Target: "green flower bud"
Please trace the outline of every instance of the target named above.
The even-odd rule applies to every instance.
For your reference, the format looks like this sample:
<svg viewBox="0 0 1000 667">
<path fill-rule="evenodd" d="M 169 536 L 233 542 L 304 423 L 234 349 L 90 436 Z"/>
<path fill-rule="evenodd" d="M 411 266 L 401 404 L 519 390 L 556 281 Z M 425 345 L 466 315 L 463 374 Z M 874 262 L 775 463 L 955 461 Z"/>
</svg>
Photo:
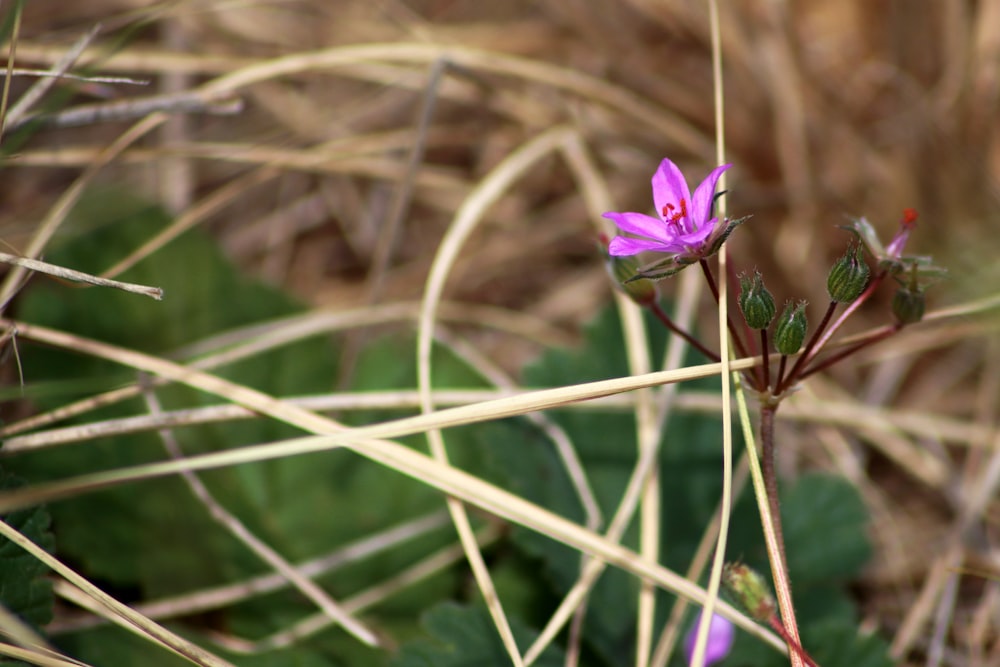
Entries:
<svg viewBox="0 0 1000 667">
<path fill-rule="evenodd" d="M 723 569 L 722 578 L 722 583 L 733 598 L 753 618 L 759 622 L 768 623 L 776 612 L 776 603 L 765 580 L 760 574 L 743 564 L 739 563 L 727 563 Z"/>
<path fill-rule="evenodd" d="M 925 310 L 925 300 L 924 295 L 921 291 L 908 288 L 909 287 L 902 287 L 894 294 L 891 304 L 892 311 L 899 324 L 904 325 L 912 324 L 922 320 Z"/>
<path fill-rule="evenodd" d="M 772 296 L 764 286 L 760 273 L 755 271 L 753 277 L 740 276 L 741 290 L 738 302 L 746 322 L 750 328 L 758 330 L 767 328 L 773 319 L 776 311 L 775 303 Z"/>
<path fill-rule="evenodd" d="M 639 269 L 638 261 L 632 256 L 617 257 L 605 254 L 607 271 L 617 288 L 630 297 L 633 301 L 642 306 L 647 306 L 653 303 L 658 297 L 657 287 L 654 281 L 644 278 L 634 279 Z"/>
<path fill-rule="evenodd" d="M 788 303 L 778 320 L 774 333 L 774 345 L 778 352 L 784 355 L 789 355 L 798 352 L 803 343 L 807 328 L 807 320 L 805 312 L 806 302 L 802 301 L 795 305 Z"/>
<path fill-rule="evenodd" d="M 835 264 L 829 273 L 827 287 L 831 300 L 838 303 L 850 303 L 859 297 L 867 285 L 870 273 L 869 268 L 862 255 L 862 249 L 860 245 L 855 245 L 846 252 Z"/>
</svg>

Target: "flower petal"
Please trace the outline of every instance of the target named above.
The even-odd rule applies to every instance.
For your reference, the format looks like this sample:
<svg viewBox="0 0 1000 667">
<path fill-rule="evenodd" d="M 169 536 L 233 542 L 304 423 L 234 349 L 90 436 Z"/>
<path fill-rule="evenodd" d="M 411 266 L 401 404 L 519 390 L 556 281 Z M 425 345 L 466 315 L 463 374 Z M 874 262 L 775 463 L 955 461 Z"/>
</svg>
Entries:
<svg viewBox="0 0 1000 667">
<path fill-rule="evenodd" d="M 664 158 L 652 178 L 652 192 L 657 215 L 661 215 L 666 205 L 671 204 L 679 211 L 681 199 L 690 201 L 691 197 L 687 182 L 677 166 L 671 160 Z"/>
<path fill-rule="evenodd" d="M 735 625 L 727 619 L 717 614 L 713 614 L 709 627 L 704 663 L 706 667 L 720 661 L 728 655 L 732 648 L 735 638 Z M 685 640 L 685 650 L 687 661 L 690 665 L 696 639 L 698 626 L 701 617 L 700 613 Z"/>
<path fill-rule="evenodd" d="M 684 249 L 683 245 L 676 242 L 672 243 L 665 243 L 660 241 L 645 239 L 637 239 L 621 236 L 617 236 L 609 242 L 608 251 L 609 255 L 614 256 L 628 256 L 637 254 L 644 251 L 667 252 L 673 253 L 678 252 Z"/>
<path fill-rule="evenodd" d="M 693 229 L 698 229 L 710 218 L 712 204 L 715 194 L 717 183 L 723 172 L 732 166 L 731 164 L 724 164 L 712 170 L 708 176 L 699 184 L 695 191 L 690 205 L 689 214 Z"/>
<path fill-rule="evenodd" d="M 664 241 L 671 241 L 674 236 L 666 223 L 660 219 L 645 215 L 640 213 L 628 212 L 621 213 L 617 212 L 606 212 L 602 217 L 612 220 L 622 231 Z"/>
<path fill-rule="evenodd" d="M 710 220 L 702 222 L 695 231 L 682 235 L 677 238 L 677 242 L 681 244 L 686 248 L 695 249 L 699 249 L 712 234 L 718 222 L 718 218 L 713 218 Z"/>
</svg>

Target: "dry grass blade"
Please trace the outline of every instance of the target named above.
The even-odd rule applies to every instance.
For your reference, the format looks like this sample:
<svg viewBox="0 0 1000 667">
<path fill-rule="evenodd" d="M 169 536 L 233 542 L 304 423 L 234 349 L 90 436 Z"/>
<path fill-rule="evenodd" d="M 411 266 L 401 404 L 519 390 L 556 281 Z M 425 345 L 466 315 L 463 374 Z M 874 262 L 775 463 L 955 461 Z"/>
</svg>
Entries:
<svg viewBox="0 0 1000 667">
<path fill-rule="evenodd" d="M 134 607 L 137 612 L 151 619 L 161 619 L 196 614 L 229 606 L 244 600 L 274 592 L 289 586 L 289 579 L 279 573 L 271 573 L 231 584 L 145 602 Z M 440 528 L 448 524 L 448 516 L 444 511 L 434 513 L 372 535 L 337 549 L 332 553 L 311 560 L 296 566 L 301 576 L 313 578 L 388 550 Z M 55 622 L 48 629 L 54 635 L 82 630 L 104 624 L 108 620 L 102 615 L 89 615 Z M 362 608 L 346 599 L 343 607 L 350 613 Z M 56 582 L 55 592 L 60 595 L 70 592 L 62 582 Z"/>
<path fill-rule="evenodd" d="M 592 399 L 638 389 L 717 375 L 721 365 L 716 363 L 668 371 L 653 372 L 646 375 L 591 382 L 567 387 L 529 392 L 476 405 L 456 407 L 421 416 L 401 419 L 376 425 L 343 430 L 343 434 L 352 433 L 358 438 L 398 436 L 424 432 L 434 428 L 444 428 L 519 415 L 560 406 L 572 402 Z M 324 433 L 342 430 L 335 422 L 256 391 L 198 371 L 140 353 L 29 324 L 0 319 L 0 324 L 17 327 L 22 337 L 76 350 L 115 361 L 220 396 L 258 412 L 306 429 Z M 756 358 L 733 361 L 731 367 L 736 370 L 753 367 L 757 362 Z M 349 442 L 352 437 L 335 437 L 335 441 Z M 341 444 L 332 444 L 320 449 L 337 447 Z"/>
<path fill-rule="evenodd" d="M 321 588 L 310 579 L 304 576 L 273 548 L 249 530 L 245 524 L 221 505 L 197 475 L 188 470 L 180 474 L 191 492 L 205 507 L 208 514 L 254 554 L 285 578 L 307 598 L 315 603 L 329 619 L 340 624 L 353 636 L 368 645 L 376 646 L 380 643 L 374 632 L 349 614 Z M 159 432 L 164 447 L 172 460 L 182 460 L 184 455 L 172 431 L 164 429 Z M 143 395 L 151 414 L 159 414 L 163 411 L 158 400 L 153 393 L 147 390 Z"/>
<path fill-rule="evenodd" d="M 29 258 L 37 257 L 43 250 L 86 188 L 103 168 L 129 146 L 162 122 L 162 117 L 154 115 L 144 119 L 125 132 L 114 142 L 101 152 L 97 158 L 74 182 L 53 205 L 45 219 L 38 227 L 24 255 Z M 9 273 L 0 286 L 0 310 L 4 309 L 16 292 L 24 277 L 24 270 L 19 267 Z"/>
<path fill-rule="evenodd" d="M 38 665 L 42 667 L 88 667 L 87 663 L 85 663 L 58 655 L 53 652 L 46 652 L 35 650 L 26 649 L 16 646 L 4 643 L 0 643 L 0 655 L 4 655 L 17 660 L 29 664 Z"/>
<path fill-rule="evenodd" d="M 727 326 L 729 321 L 728 270 L 728 247 L 724 245 L 718 253 L 718 287 L 717 322 L 721 363 L 721 394 L 723 402 L 722 415 L 723 484 L 721 500 L 720 525 L 707 588 L 707 601 L 699 619 L 691 661 L 696 667 L 700 667 L 705 664 L 709 633 L 720 588 L 722 571 L 727 555 L 726 547 L 729 533 L 729 522 L 732 502 L 733 460 L 731 397 L 731 384 L 736 381 L 736 391 L 742 401 L 742 387 L 739 383 L 739 374 L 732 371 L 730 366 L 734 345 Z M 726 164 L 726 154 L 720 17 L 718 0 L 709 0 L 709 25 L 711 34 L 716 146 L 716 164 Z M 718 216 L 724 220 L 728 210 L 728 199 L 724 194 L 718 201 Z M 725 193 L 727 177 L 723 172 L 719 181 L 719 189 Z M 791 653 L 792 667 L 802 667 L 798 656 Z M 772 529 L 764 516 L 763 525 L 765 534 Z M 752 449 L 756 446 L 752 438 L 747 438 L 747 447 Z M 788 583 L 775 579 L 775 586 L 779 589 Z M 787 619 L 787 610 L 782 606 L 782 616 Z M 792 628 L 794 628 L 794 611 L 792 613 Z"/>
<path fill-rule="evenodd" d="M 27 552 L 50 568 L 56 573 L 80 589 L 84 597 L 92 600 L 96 603 L 107 608 L 109 612 L 134 631 L 140 633 L 191 662 L 202 667 L 233 667 L 230 663 L 159 625 L 124 605 L 105 593 L 19 533 L 4 522 L 0 520 L 0 534 Z"/>
<path fill-rule="evenodd" d="M 0 98 L 0 140 L 2 140 L 6 128 L 11 86 L 15 67 L 17 46 L 19 41 L 23 8 L 23 2 L 17 0 L 14 4 L 12 19 L 12 32 L 8 50 L 7 66 L 5 72 L 2 94 Z"/>
<path fill-rule="evenodd" d="M 0 253 L 0 263 L 3 263 L 28 269 L 32 271 L 43 273 L 67 280 L 86 283 L 98 286 L 113 288 L 150 297 L 156 300 L 162 300 L 164 292 L 161 288 L 117 281 L 95 276 L 82 272 L 37 260 L 30 259 L 4 253 Z"/>
<path fill-rule="evenodd" d="M 462 560 L 465 556 L 465 549 L 460 543 L 440 550 L 400 571 L 393 576 L 345 600 L 343 606 L 350 613 L 358 613 L 404 589 Z M 231 650 L 247 654 L 257 654 L 288 647 L 329 627 L 330 618 L 322 614 L 315 614 L 304 618 L 285 630 L 277 632 L 263 639 L 251 642 L 228 636 L 217 636 L 216 641 Z M 500 536 L 500 530 L 495 525 L 481 530 L 476 534 L 477 544 L 482 548 L 490 546 Z"/>
<path fill-rule="evenodd" d="M 462 407 L 366 427 L 344 429 L 334 421 L 282 402 L 247 387 L 142 354 L 31 325 L 20 325 L 25 337 L 69 347 L 109 359 L 212 393 L 303 429 L 328 435 L 244 448 L 189 458 L 184 461 L 144 465 L 135 469 L 85 475 L 74 480 L 38 485 L 14 492 L 0 493 L 0 511 L 121 483 L 128 480 L 193 471 L 345 447 L 498 516 L 539 531 L 609 563 L 614 564 L 699 603 L 703 600 L 701 589 L 664 568 L 636 557 L 634 553 L 523 499 L 391 441 L 373 440 L 457 425 L 463 417 L 475 421 L 515 415 L 581 400 L 720 372 L 717 364 L 541 391 L 470 408 Z M 726 606 L 722 610 L 742 627 L 774 642 L 775 638 Z M 733 368 L 753 366 L 755 360 L 734 361 Z"/>
<path fill-rule="evenodd" d="M 231 115 L 239 113 L 243 108 L 243 103 L 237 99 L 223 97 L 217 98 L 207 97 L 197 92 L 183 91 L 181 92 L 137 98 L 122 101 L 106 102 L 76 106 L 59 112 L 49 113 L 29 114 L 15 122 L 11 122 L 10 130 L 15 130 L 30 123 L 40 124 L 51 128 L 63 128 L 93 125 L 99 123 L 124 121 L 143 118 L 155 113 L 204 113 L 218 115 Z"/>
<path fill-rule="evenodd" d="M 78 40 L 54 66 L 48 73 L 19 98 L 10 109 L 6 117 L 5 130 L 11 131 L 17 128 L 30 108 L 40 101 L 44 96 L 60 78 L 64 76 L 77 60 L 85 48 L 90 44 L 100 31 L 100 26 L 95 26 Z"/>
</svg>

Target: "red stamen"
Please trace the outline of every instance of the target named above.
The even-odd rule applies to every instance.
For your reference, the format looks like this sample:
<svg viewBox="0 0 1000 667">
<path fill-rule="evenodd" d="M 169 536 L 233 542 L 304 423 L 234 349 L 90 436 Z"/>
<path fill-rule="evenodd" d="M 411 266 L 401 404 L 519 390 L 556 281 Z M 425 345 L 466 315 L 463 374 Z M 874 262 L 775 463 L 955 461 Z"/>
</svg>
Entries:
<svg viewBox="0 0 1000 667">
<path fill-rule="evenodd" d="M 918 212 L 913 208 L 905 208 L 903 211 L 903 216 L 901 222 L 903 226 L 910 228 L 914 227 L 918 216 Z"/>
<path fill-rule="evenodd" d="M 663 208 L 661 212 L 663 217 L 668 224 L 674 224 L 679 225 L 681 220 L 687 217 L 687 204 L 686 199 L 681 199 L 679 202 L 679 209 L 671 203 L 667 203 Z"/>
</svg>

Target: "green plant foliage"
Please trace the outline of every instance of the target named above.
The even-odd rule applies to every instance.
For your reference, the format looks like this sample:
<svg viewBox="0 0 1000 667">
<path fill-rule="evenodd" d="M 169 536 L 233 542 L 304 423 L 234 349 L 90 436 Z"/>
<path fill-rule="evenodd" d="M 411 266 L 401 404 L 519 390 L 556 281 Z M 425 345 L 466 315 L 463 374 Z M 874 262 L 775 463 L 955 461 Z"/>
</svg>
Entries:
<svg viewBox="0 0 1000 667">
<path fill-rule="evenodd" d="M 478 607 L 465 607 L 443 602 L 424 616 L 424 625 L 431 638 L 412 642 L 405 647 L 398 658 L 392 663 L 392 667 L 467 667 L 473 665 L 480 667 L 508 667 L 511 663 L 487 611 Z M 537 635 L 524 627 L 517 619 L 512 619 L 512 630 L 522 653 Z M 560 651 L 550 647 L 534 664 L 544 667 L 561 667 L 564 663 L 564 657 Z"/>
<path fill-rule="evenodd" d="M 61 557 L 126 601 L 174 595 L 259 574 L 265 567 L 214 521 L 179 479 L 167 477 L 90 494 L 52 504 Z M 179 237 L 123 275 L 121 279 L 164 287 L 162 303 L 108 289 L 80 288 L 37 278 L 18 302 L 19 318 L 150 353 L 167 355 L 187 344 L 229 329 L 302 311 L 300 306 L 281 293 L 239 276 L 207 237 L 195 230 Z M 344 450 L 201 473 L 217 501 L 290 561 L 314 557 L 352 541 L 442 507 L 440 494 L 415 481 L 371 463 Z M 87 196 L 67 223 L 68 234 L 47 256 L 46 260 L 97 274 L 160 231 L 169 221 L 162 211 L 114 190 Z M 337 380 L 337 343 L 316 337 L 214 371 L 226 377 L 279 396 L 330 391 Z M 21 344 L 22 363 L 27 381 L 26 392 L 43 411 L 136 379 L 127 369 L 76 353 Z M 156 434 L 137 434 L 70 445 L 13 457 L 10 464 L 31 481 L 49 480 L 165 459 L 166 455 Z M 297 593 L 280 592 L 183 623 L 182 628 L 197 628 L 209 620 L 250 641 L 277 632 L 317 610 Z M 447 528 L 325 575 L 319 583 L 341 599 L 379 582 L 455 539 Z M 301 435 L 297 430 L 265 419 L 175 429 L 185 453 L 199 453 Z M 418 633 L 417 616 L 430 602 L 454 596 L 457 575 L 445 572 L 408 589 L 381 607 L 378 624 L 402 638 Z M 413 387 L 415 346 L 374 344 L 357 362 L 358 385 L 372 389 Z M 336 629 L 304 642 L 308 649 L 346 661 L 341 664 L 373 665 L 383 658 Z M 84 661 L 112 650 L 106 636 L 123 634 L 119 629 L 105 629 L 59 639 Z M 155 390 L 166 409 L 212 404 L 219 399 L 173 385 Z M 129 642 L 123 658 L 93 658 L 94 664 L 160 664 L 145 660 L 164 651 L 143 641 Z M 239 657 L 237 664 L 310 664 L 297 647 L 258 658 Z M 86 415 L 87 420 L 142 414 L 146 406 L 138 399 Z M 443 377 L 462 377 L 449 357 L 438 354 Z M 34 386 L 63 389 L 38 396 Z"/>
<path fill-rule="evenodd" d="M 4 608 L 37 629 L 51 621 L 53 608 L 52 583 L 44 577 L 49 569 L 19 546 L 5 537 L 0 537 L 0 601 Z M 45 507 L 35 507 L 16 511 L 2 517 L 3 521 L 26 538 L 49 552 L 53 551 L 55 543 L 50 527 L 50 517 Z M 23 486 L 24 482 L 15 476 L 0 470 L 0 489 L 11 489 Z"/>
<path fill-rule="evenodd" d="M 164 354 L 215 332 L 295 312 L 300 308 L 282 294 L 240 277 L 205 237 L 192 231 L 169 244 L 125 274 L 122 279 L 164 287 L 166 297 L 162 303 L 110 289 L 76 287 L 38 279 L 18 302 L 18 316 L 25 320 L 150 353 Z M 52 508 L 63 556 L 82 562 L 90 575 L 125 589 L 137 587 L 150 596 L 173 593 L 253 571 L 256 561 L 212 523 L 184 485 L 173 478 L 93 494 L 77 502 L 56 503 Z M 337 464 L 331 456 L 321 462 L 303 459 L 208 473 L 203 476 L 224 503 L 291 558 L 316 552 L 308 537 L 321 531 L 289 536 L 273 518 L 278 511 L 315 516 L 314 506 L 331 500 L 330 480 Z M 98 273 L 153 236 L 169 222 L 162 211 L 113 190 L 87 196 L 66 225 L 73 231 L 47 254 L 48 261 Z M 231 365 L 219 373 L 240 382 L 278 394 L 304 393 L 328 388 L 335 370 L 334 353 L 326 342 L 317 339 Z M 156 434 L 143 434 L 101 440 L 17 457 L 17 471 L 33 481 L 71 476 L 92 470 L 130 466 L 166 457 Z M 134 374 L 113 364 L 68 351 L 23 345 L 22 362 L 30 397 L 33 383 L 72 378 L 82 393 L 38 398 L 39 408 L 49 409 L 107 387 L 134 381 Z M 196 453 L 296 435 L 297 430 L 262 419 L 176 431 L 185 452 Z M 166 409 L 216 403 L 217 399 L 180 387 L 156 390 Z M 139 399 L 95 413 L 106 418 L 146 412 Z"/>
<path fill-rule="evenodd" d="M 145 667 L 190 667 L 192 663 L 166 649 L 152 646 L 143 638 L 117 628 L 106 627 L 72 635 L 61 642 L 63 649 L 77 656 L 86 656 L 89 664 L 103 666 L 141 665 Z M 286 651 L 263 653 L 253 655 L 233 654 L 214 649 L 216 654 L 241 667 L 330 667 L 349 663 L 332 661 L 327 652 L 313 647 L 298 646 L 294 651 Z M 200 641 L 204 644 L 204 638 L 194 638 Z M 362 662 L 352 664 L 367 664 Z"/>
<path fill-rule="evenodd" d="M 790 567 L 807 640 L 819 652 L 852 646 L 879 654 L 871 640 L 840 634 L 831 643 L 809 628 L 841 624 L 836 627 L 852 628 L 855 609 L 841 586 L 859 571 L 870 550 L 865 534 L 865 509 L 853 488 L 843 480 L 812 474 L 785 486 L 782 504 Z M 720 419 L 713 417 L 675 413 L 667 427 L 661 451 L 661 491 L 663 500 L 662 559 L 677 572 L 685 570 L 721 495 Z M 550 443 L 533 425 L 517 418 L 483 428 L 482 458 L 491 470 L 491 477 L 511 490 L 574 521 L 583 522 L 583 510 Z M 579 410 L 555 410 L 551 415 L 569 434 L 585 466 L 607 522 L 611 518 L 636 460 L 634 421 L 630 414 Z M 590 597 L 584 633 L 586 651 L 592 652 L 592 664 L 618 665 L 633 662 L 637 584 L 632 577 L 610 567 L 597 583 Z M 525 372 L 525 383 L 532 386 L 558 386 L 627 374 L 620 325 L 610 310 L 593 325 L 581 350 L 551 350 Z M 558 600 L 576 580 L 581 562 L 578 552 L 526 529 L 513 530 L 514 545 L 527 557 L 543 564 L 534 575 L 534 586 L 550 588 Z M 748 491 L 735 505 L 729 551 L 732 560 L 742 560 L 763 571 L 768 572 L 755 501 Z M 782 657 L 747 636 L 741 645 L 754 644 L 755 665 Z M 548 611 L 507 605 L 514 617 L 544 619 Z M 716 382 L 704 381 L 683 387 L 717 390 Z M 661 593 L 659 606 L 661 623 L 671 598 Z M 655 323 L 651 331 L 654 350 L 663 348 Z M 638 545 L 633 531 L 626 534 L 625 543 L 634 549 Z"/>
<path fill-rule="evenodd" d="M 230 582 L 262 572 L 263 566 L 211 519 L 180 480 L 169 477 L 56 502 L 51 509 L 61 557 L 126 601 L 170 595 Z M 164 356 L 188 344 L 229 329 L 298 312 L 301 307 L 282 294 L 239 276 L 204 235 L 192 230 L 144 260 L 121 278 L 165 288 L 163 303 L 106 289 L 81 289 L 36 279 L 18 302 L 19 318 Z M 301 561 L 442 506 L 440 493 L 342 450 L 208 472 L 201 475 L 220 503 L 287 558 Z M 855 634 L 855 610 L 843 587 L 868 557 L 864 507 L 849 484 L 829 477 L 811 476 L 785 485 L 783 503 L 789 558 L 806 646 L 828 667 L 827 655 L 854 655 L 852 667 L 884 664 L 884 644 Z M 507 659 L 488 615 L 479 606 L 457 606 L 454 601 L 480 603 L 463 566 L 411 586 L 363 618 L 402 647 L 394 665 L 507 665 Z M 663 504 L 662 559 L 672 569 L 684 571 L 721 493 L 720 421 L 715 417 L 675 413 L 667 426 L 660 456 Z M 548 439 L 525 419 L 453 429 L 445 434 L 452 462 L 580 523 L 583 510 Z M 528 643 L 579 573 L 579 553 L 527 530 L 513 529 L 510 538 L 486 554 L 519 642 Z M 49 261 L 98 274 L 169 223 L 163 212 L 116 192 L 106 191 L 85 199 L 66 228 L 75 231 L 46 257 Z M 633 416 L 623 412 L 566 409 L 551 412 L 576 445 L 607 522 L 613 514 L 636 460 Z M 316 337 L 215 371 L 227 377 L 278 396 L 329 391 L 337 379 L 338 342 Z M 28 395 L 44 410 L 135 380 L 129 370 L 75 353 L 20 345 Z M 586 665 L 617 665 L 632 662 L 638 582 L 610 567 L 592 592 L 584 628 Z M 139 434 L 59 447 L 9 459 L 18 474 L 34 482 L 163 459 L 165 455 L 156 434 Z M 628 374 L 619 322 L 610 310 L 592 326 L 582 349 L 550 351 L 525 372 L 525 385 L 558 386 Z M 296 593 L 282 591 L 178 622 L 179 629 L 195 635 L 217 629 L 251 641 L 279 632 L 316 610 Z M 319 582 L 339 600 L 379 583 L 455 539 L 452 530 L 442 530 L 325 575 Z M 391 659 L 387 652 L 367 649 L 337 629 L 302 640 L 290 649 L 230 658 L 243 665 L 380 665 Z M 94 664 L 174 665 L 177 658 L 116 628 L 101 628 L 58 638 L 69 653 Z M 412 337 L 385 337 L 368 344 L 355 365 L 355 390 L 409 389 L 417 384 Z M 296 430 L 266 419 L 175 430 L 186 453 L 207 452 L 298 435 Z M 766 572 L 756 505 L 747 493 L 735 506 L 730 555 Z M 434 349 L 435 387 L 482 387 L 482 381 L 446 350 Z M 744 635 L 730 664 L 782 664 L 779 654 Z M 155 389 L 166 409 L 214 403 L 218 400 L 178 386 Z M 40 610 L 24 614 L 33 623 L 44 624 L 51 599 L 43 581 L 21 595 Z M 87 415 L 88 420 L 143 413 L 144 403 L 136 400 Z M 374 411 L 344 416 L 352 425 L 399 416 L 403 411 Z M 45 533 L 45 514 L 26 512 L 20 526 Z M 662 328 L 652 325 L 652 350 L 664 348 Z M 560 650 L 554 647 L 539 664 L 563 664 Z M 658 623 L 663 623 L 670 596 L 660 593 Z M 684 386 L 717 391 L 717 382 L 705 381 Z M 24 563 L 19 583 L 38 582 L 38 572 L 24 577 Z M 625 544 L 636 547 L 634 529 L 625 536 Z M 425 448 L 424 439 L 413 437 L 412 446 Z M 427 609 L 422 630 L 415 621 Z"/>
</svg>

